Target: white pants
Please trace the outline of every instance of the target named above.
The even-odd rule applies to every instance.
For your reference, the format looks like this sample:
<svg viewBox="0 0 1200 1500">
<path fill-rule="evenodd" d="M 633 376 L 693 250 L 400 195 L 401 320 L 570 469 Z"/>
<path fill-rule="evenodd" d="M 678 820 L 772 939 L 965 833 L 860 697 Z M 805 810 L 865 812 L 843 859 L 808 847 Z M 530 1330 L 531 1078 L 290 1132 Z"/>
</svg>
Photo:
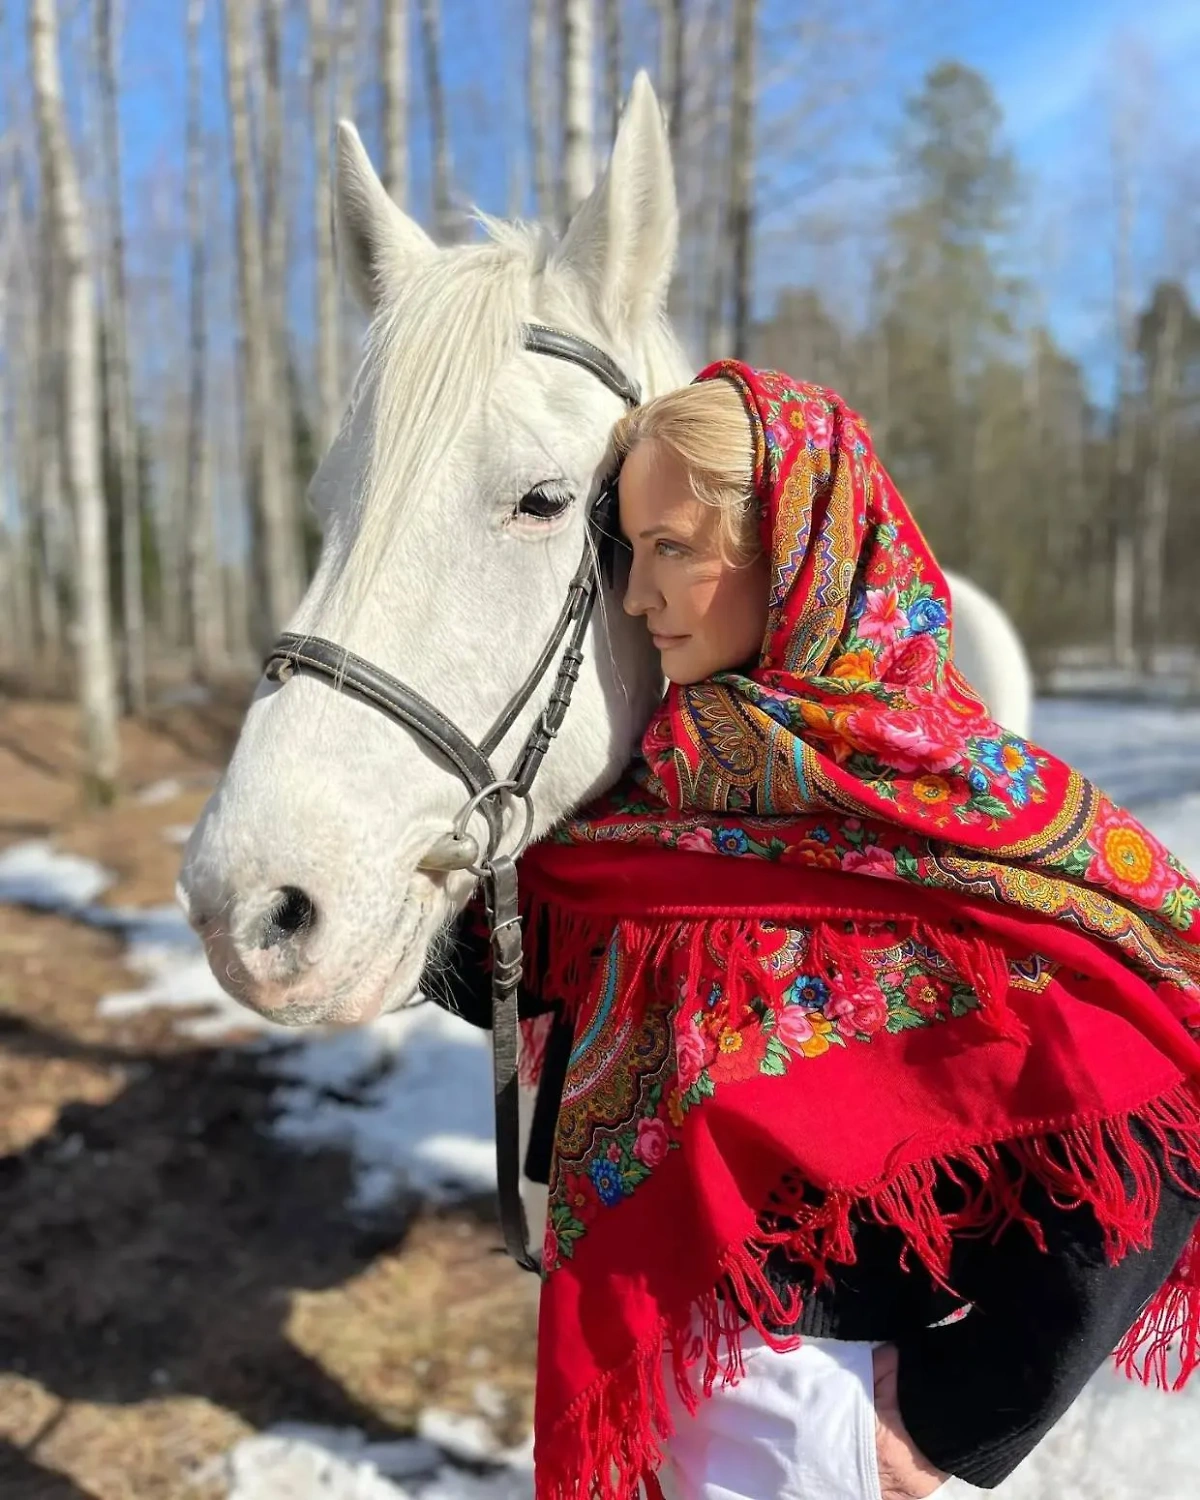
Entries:
<svg viewBox="0 0 1200 1500">
<path fill-rule="evenodd" d="M 675 1430 L 666 1447 L 666 1459 L 658 1475 L 666 1500 L 881 1500 L 876 1444 L 871 1344 L 806 1338 L 798 1348 L 783 1354 L 770 1349 L 752 1329 L 743 1330 L 745 1376 L 735 1385 L 716 1389 L 691 1417 L 667 1376 L 668 1401 Z"/>
</svg>

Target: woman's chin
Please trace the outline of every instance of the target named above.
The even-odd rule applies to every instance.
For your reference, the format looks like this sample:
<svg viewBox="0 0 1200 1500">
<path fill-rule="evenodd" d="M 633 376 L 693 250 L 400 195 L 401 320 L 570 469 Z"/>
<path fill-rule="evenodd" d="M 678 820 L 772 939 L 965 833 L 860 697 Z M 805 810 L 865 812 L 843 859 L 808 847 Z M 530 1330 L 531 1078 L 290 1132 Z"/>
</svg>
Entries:
<svg viewBox="0 0 1200 1500">
<path fill-rule="evenodd" d="M 712 674 L 711 670 L 696 666 L 685 661 L 672 661 L 673 652 L 667 651 L 660 654 L 661 665 L 663 674 L 669 683 L 682 687 L 696 684 Z"/>
</svg>

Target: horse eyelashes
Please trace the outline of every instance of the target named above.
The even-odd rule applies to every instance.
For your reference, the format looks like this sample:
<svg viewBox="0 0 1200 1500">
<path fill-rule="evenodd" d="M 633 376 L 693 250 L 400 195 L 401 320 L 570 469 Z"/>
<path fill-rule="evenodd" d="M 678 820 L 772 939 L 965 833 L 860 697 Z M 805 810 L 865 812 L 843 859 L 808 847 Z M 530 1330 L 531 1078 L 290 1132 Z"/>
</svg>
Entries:
<svg viewBox="0 0 1200 1500">
<path fill-rule="evenodd" d="M 568 491 L 553 485 L 542 484 L 534 487 L 526 493 L 518 503 L 515 513 L 535 519 L 550 520 L 562 514 L 571 505 L 573 497 Z"/>
</svg>

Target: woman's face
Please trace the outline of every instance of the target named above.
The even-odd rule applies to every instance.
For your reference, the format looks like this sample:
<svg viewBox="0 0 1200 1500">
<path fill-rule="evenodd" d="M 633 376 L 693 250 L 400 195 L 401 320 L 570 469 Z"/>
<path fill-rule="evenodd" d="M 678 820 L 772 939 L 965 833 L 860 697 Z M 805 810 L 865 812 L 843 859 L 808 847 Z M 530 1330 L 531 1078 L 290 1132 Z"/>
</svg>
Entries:
<svg viewBox="0 0 1200 1500">
<path fill-rule="evenodd" d="M 687 685 L 758 658 L 766 629 L 768 609 L 769 559 L 764 555 L 741 565 L 727 560 L 721 549 L 719 510 L 693 496 L 683 464 L 672 450 L 649 438 L 634 445 L 622 465 L 619 482 L 620 526 L 632 550 L 632 565 L 623 607 L 629 614 L 643 617 L 660 654 L 664 675 L 674 683 Z"/>
</svg>

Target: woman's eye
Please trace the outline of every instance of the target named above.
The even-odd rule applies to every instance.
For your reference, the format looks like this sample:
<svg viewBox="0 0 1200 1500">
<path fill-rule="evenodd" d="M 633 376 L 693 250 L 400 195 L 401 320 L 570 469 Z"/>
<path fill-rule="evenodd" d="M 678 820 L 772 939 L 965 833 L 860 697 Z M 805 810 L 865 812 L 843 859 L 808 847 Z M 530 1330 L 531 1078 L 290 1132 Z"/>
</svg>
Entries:
<svg viewBox="0 0 1200 1500">
<path fill-rule="evenodd" d="M 541 484 L 534 487 L 523 496 L 516 507 L 515 514 L 537 520 L 548 520 L 556 518 L 565 512 L 572 502 L 573 497 L 570 492 L 560 486 L 552 484 Z"/>
<path fill-rule="evenodd" d="M 658 555 L 664 557 L 679 557 L 684 555 L 685 550 L 681 545 L 659 538 L 654 546 Z"/>
</svg>

